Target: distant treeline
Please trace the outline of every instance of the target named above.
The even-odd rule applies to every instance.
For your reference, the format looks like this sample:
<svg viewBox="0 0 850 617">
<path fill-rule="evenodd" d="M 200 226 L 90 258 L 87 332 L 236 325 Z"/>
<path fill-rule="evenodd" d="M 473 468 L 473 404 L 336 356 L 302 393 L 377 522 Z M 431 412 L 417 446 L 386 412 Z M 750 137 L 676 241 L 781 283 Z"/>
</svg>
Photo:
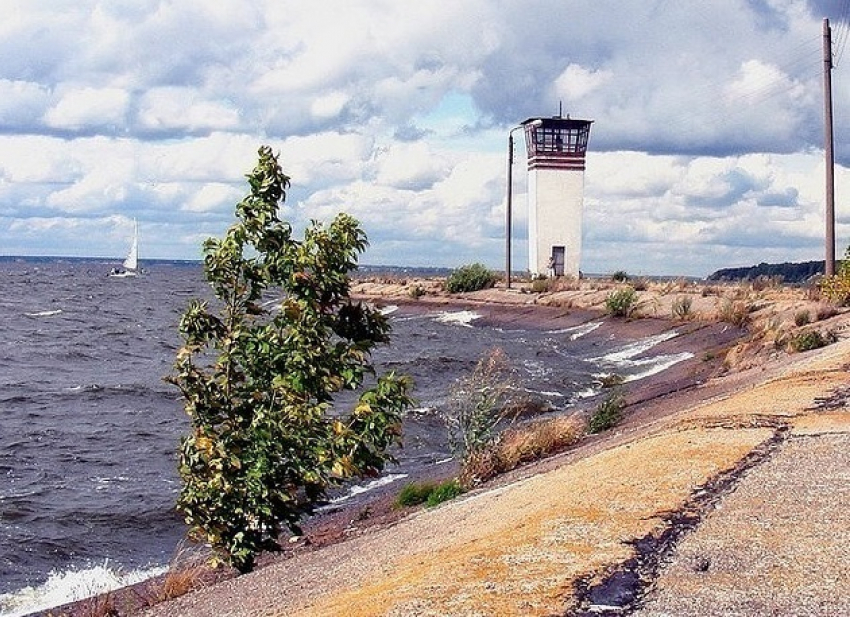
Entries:
<svg viewBox="0 0 850 617">
<path fill-rule="evenodd" d="M 814 276 L 821 275 L 825 272 L 825 261 L 810 261 L 809 262 L 772 264 L 762 263 L 755 266 L 735 268 L 727 268 L 718 270 L 706 278 L 710 281 L 733 281 L 758 279 L 759 277 L 778 278 L 787 283 L 802 283 Z"/>
</svg>

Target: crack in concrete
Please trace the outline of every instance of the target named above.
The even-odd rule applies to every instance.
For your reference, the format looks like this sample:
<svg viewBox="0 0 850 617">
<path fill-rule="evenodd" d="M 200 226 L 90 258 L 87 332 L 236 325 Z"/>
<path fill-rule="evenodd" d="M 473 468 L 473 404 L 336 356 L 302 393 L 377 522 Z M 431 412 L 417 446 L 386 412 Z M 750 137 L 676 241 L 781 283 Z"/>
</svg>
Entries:
<svg viewBox="0 0 850 617">
<path fill-rule="evenodd" d="M 597 575 L 589 575 L 578 580 L 573 587 L 579 608 L 566 612 L 563 617 L 600 617 L 628 615 L 641 607 L 644 599 L 652 589 L 664 565 L 668 563 L 680 541 L 689 533 L 697 528 L 707 514 L 711 512 L 723 498 L 735 490 L 738 483 L 747 472 L 767 461 L 789 436 L 789 429 L 786 424 L 777 428 L 773 436 L 754 449 L 733 468 L 718 474 L 694 490 L 689 500 L 678 510 L 658 513 L 664 522 L 662 529 L 630 542 L 636 550 L 635 556 L 608 569 L 599 581 Z"/>
</svg>

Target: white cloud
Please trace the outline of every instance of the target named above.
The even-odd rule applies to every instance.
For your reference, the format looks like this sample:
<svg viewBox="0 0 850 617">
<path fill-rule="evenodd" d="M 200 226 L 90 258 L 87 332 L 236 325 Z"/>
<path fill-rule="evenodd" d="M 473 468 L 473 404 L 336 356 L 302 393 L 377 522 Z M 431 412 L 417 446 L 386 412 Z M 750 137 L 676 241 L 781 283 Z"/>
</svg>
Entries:
<svg viewBox="0 0 850 617">
<path fill-rule="evenodd" d="M 319 97 L 311 104 L 311 112 L 313 116 L 319 119 L 327 119 L 337 117 L 341 112 L 346 104 L 350 100 L 350 96 L 346 92 L 335 91 Z"/>
<path fill-rule="evenodd" d="M 588 69 L 576 64 L 570 64 L 555 81 L 554 86 L 555 95 L 569 102 L 578 101 L 590 93 L 602 87 L 613 78 L 613 72 L 604 69 L 596 70 Z"/>
<path fill-rule="evenodd" d="M 347 209 L 360 218 L 373 243 L 369 255 L 383 261 L 454 266 L 473 258 L 499 268 L 503 264 L 506 130 L 527 117 L 554 114 L 562 101 L 565 113 L 594 120 L 586 180 L 586 271 L 602 271 L 622 267 L 646 272 L 704 274 L 731 261 L 767 261 L 772 255 L 815 259 L 821 255 L 823 168 L 821 159 L 820 22 L 825 4 L 813 12 L 806 1 L 707 0 L 696 4 L 602 0 L 485 1 L 401 3 L 390 0 L 267 0 L 247 4 L 238 0 L 163 2 L 152 0 L 31 0 L 5 12 L 0 32 L 0 247 L 36 253 L 46 245 L 27 232 L 28 219 L 40 223 L 62 252 L 85 253 L 78 239 L 107 231 L 110 217 L 141 218 L 154 256 L 197 257 L 197 239 L 224 229 L 262 143 L 272 145 L 293 182 L 286 213 L 297 225 Z M 840 61 L 835 70 L 839 244 L 850 237 L 850 214 L 840 196 L 850 188 L 850 142 L 840 137 L 850 130 L 850 73 Z M 519 235 L 525 223 L 522 156 L 514 169 L 514 221 Z M 516 237 L 519 264 L 525 243 Z M 59 231 L 76 225 L 76 234 Z"/>
<path fill-rule="evenodd" d="M 377 183 L 404 189 L 424 189 L 432 187 L 437 181 L 446 177 L 449 171 L 450 162 L 442 153 L 436 152 L 425 142 L 420 141 L 415 143 L 397 143 L 385 148 L 377 154 L 376 159 L 377 172 L 375 178 Z"/>
<path fill-rule="evenodd" d="M 239 112 L 227 101 L 214 101 L 200 100 L 198 92 L 194 89 L 183 87 L 154 88 L 143 95 L 140 101 L 138 116 L 141 127 L 147 129 L 172 132 L 176 129 L 182 129 L 191 132 L 206 130 L 226 130 L 236 128 L 239 124 Z"/>
<path fill-rule="evenodd" d="M 49 101 L 50 94 L 44 86 L 28 81 L 18 80 L 0 79 L 0 125 L 9 126 L 25 126 L 39 119 Z"/>
<path fill-rule="evenodd" d="M 85 87 L 71 89 L 63 93 L 58 102 L 45 112 L 44 117 L 45 122 L 49 127 L 76 131 L 88 127 L 92 128 L 111 127 L 117 128 L 123 124 L 130 100 L 129 93 L 124 90 L 116 88 L 106 88 Z"/>
<path fill-rule="evenodd" d="M 234 204 L 238 202 L 246 191 L 241 191 L 234 186 L 220 183 L 210 183 L 202 186 L 186 199 L 185 205 L 183 205 L 181 209 L 188 212 L 198 212 L 200 213 L 221 210 L 228 212 L 232 211 Z"/>
</svg>

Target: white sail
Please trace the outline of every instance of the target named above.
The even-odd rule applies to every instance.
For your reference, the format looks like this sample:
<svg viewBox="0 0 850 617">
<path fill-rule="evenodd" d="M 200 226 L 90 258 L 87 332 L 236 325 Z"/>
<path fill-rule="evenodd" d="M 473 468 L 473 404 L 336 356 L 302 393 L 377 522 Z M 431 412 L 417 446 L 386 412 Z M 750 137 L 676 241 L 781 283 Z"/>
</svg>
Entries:
<svg viewBox="0 0 850 617">
<path fill-rule="evenodd" d="M 134 218 L 134 234 L 131 246 L 127 256 L 123 263 L 124 268 L 131 271 L 135 271 L 138 267 L 138 224 Z"/>
</svg>

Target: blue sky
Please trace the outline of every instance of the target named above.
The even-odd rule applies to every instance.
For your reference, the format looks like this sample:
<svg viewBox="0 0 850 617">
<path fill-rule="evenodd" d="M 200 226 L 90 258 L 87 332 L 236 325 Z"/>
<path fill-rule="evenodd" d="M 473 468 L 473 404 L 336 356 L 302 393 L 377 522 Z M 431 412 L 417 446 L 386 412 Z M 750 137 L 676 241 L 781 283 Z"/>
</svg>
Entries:
<svg viewBox="0 0 850 617">
<path fill-rule="evenodd" d="M 311 219 L 327 220 L 343 209 L 359 219 L 372 242 L 363 263 L 453 267 L 476 261 L 503 268 L 507 131 L 528 117 L 565 113 L 594 120 L 586 175 L 583 271 L 602 273 L 623 269 L 636 274 L 705 275 L 720 267 L 823 258 L 823 168 L 821 22 L 827 16 L 833 24 L 838 254 L 850 243 L 850 141 L 850 71 L 847 66 L 847 1 L 707 0 L 688 4 L 671 0 L 486 0 L 401 2 L 397 0 L 238 1 L 234 0 L 0 0 L 0 255 L 120 256 L 125 252 L 134 217 L 140 222 L 142 258 L 199 258 L 202 240 L 227 228 L 260 144 L 272 145 L 293 182 L 283 214 L 298 229 Z M 520 137 L 514 174 L 515 264 L 525 264 L 524 159 Z"/>
</svg>

